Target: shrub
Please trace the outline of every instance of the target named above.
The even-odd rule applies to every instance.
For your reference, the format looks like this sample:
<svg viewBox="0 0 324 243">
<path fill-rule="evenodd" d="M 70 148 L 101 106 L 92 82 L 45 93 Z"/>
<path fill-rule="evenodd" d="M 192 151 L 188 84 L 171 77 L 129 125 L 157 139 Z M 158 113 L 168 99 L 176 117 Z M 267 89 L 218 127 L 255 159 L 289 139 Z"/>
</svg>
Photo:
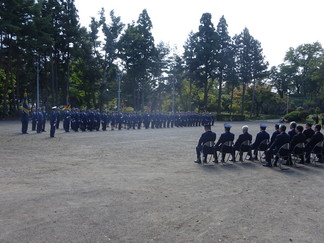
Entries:
<svg viewBox="0 0 324 243">
<path fill-rule="evenodd" d="M 293 111 L 285 115 L 284 118 L 286 120 L 289 122 L 294 121 L 304 121 L 307 117 L 309 114 L 308 112 L 301 110 L 295 110 L 297 111 Z"/>
</svg>

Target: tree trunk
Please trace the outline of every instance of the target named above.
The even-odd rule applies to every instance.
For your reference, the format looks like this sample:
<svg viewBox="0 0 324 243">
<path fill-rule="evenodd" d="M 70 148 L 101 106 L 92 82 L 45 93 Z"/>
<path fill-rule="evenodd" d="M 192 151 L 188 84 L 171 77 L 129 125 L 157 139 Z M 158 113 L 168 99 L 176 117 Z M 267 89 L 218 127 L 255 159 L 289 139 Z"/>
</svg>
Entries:
<svg viewBox="0 0 324 243">
<path fill-rule="evenodd" d="M 219 116 L 221 112 L 221 101 L 222 91 L 223 75 L 223 71 L 221 71 L 220 80 L 219 78 L 219 83 L 218 98 L 217 113 Z"/>
<path fill-rule="evenodd" d="M 231 94 L 230 109 L 230 117 L 232 114 L 232 108 L 233 104 L 234 92 L 234 84 L 232 85 Z"/>
<path fill-rule="evenodd" d="M 244 113 L 245 103 L 245 95 L 246 87 L 246 83 L 243 83 L 242 98 L 241 111 L 241 115 L 245 114 Z"/>
</svg>

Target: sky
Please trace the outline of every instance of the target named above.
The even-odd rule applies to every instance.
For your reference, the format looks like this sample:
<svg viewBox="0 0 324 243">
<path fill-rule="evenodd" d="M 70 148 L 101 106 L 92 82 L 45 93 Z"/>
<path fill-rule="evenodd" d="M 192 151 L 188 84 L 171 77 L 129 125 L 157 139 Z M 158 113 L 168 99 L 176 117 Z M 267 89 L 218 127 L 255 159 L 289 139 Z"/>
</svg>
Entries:
<svg viewBox="0 0 324 243">
<path fill-rule="evenodd" d="M 137 20 L 141 12 L 146 9 L 153 25 L 152 33 L 156 44 L 162 41 L 168 44 L 172 47 L 177 46 L 178 51 L 182 55 L 184 45 L 191 31 L 197 32 L 202 14 L 207 12 L 211 14 L 213 23 L 216 28 L 220 18 L 224 15 L 228 25 L 228 30 L 231 37 L 236 34 L 240 34 L 246 26 L 249 30 L 250 34 L 261 43 L 265 60 L 269 62 L 270 67 L 282 63 L 285 55 L 290 47 L 295 48 L 301 44 L 319 42 L 324 46 L 324 0 L 208 0 L 101 0 L 75 0 L 75 4 L 79 12 L 80 24 L 85 27 L 89 26 L 91 17 L 99 18 L 98 12 L 104 7 L 107 21 L 110 21 L 109 12 L 114 9 L 115 16 L 120 16 L 122 23 L 127 24 Z"/>
</svg>

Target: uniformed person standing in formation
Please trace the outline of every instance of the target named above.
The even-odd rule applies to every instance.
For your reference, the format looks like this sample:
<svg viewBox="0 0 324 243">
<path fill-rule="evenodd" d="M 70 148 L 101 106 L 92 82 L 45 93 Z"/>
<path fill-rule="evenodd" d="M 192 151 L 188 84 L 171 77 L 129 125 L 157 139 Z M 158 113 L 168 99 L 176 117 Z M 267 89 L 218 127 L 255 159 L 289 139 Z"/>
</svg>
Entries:
<svg viewBox="0 0 324 243">
<path fill-rule="evenodd" d="M 43 129 L 43 114 L 41 108 L 38 108 L 37 111 L 37 121 L 36 119 L 37 123 L 37 133 L 41 133 Z"/>
<path fill-rule="evenodd" d="M 53 108 L 52 106 L 52 110 L 50 114 L 50 137 L 54 137 L 55 134 L 56 124 L 58 120 L 59 115 L 58 113 L 57 108 L 55 105 Z"/>
<path fill-rule="evenodd" d="M 28 130 L 29 114 L 29 109 L 27 104 L 25 102 L 21 107 L 20 113 L 22 126 L 22 134 L 28 134 L 27 130 Z"/>
<path fill-rule="evenodd" d="M 45 127 L 46 126 L 47 114 L 45 106 L 42 107 L 43 121 L 42 128 L 42 132 L 46 132 Z"/>
</svg>

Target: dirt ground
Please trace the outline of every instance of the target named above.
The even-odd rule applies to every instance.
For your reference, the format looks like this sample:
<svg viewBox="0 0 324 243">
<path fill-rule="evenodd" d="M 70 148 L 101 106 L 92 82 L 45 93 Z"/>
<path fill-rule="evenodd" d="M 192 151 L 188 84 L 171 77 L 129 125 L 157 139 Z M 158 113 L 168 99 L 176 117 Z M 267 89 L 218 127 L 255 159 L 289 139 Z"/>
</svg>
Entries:
<svg viewBox="0 0 324 243">
<path fill-rule="evenodd" d="M 176 242 L 324 242 L 324 165 L 302 165 L 282 171 L 278 168 L 267 168 L 256 162 L 233 163 L 229 162 L 225 165 L 208 165 L 204 166 L 193 163 L 197 141 L 203 131 L 203 127 L 189 128 L 176 128 L 66 133 L 59 129 L 55 138 L 49 138 L 49 124 L 46 133 L 38 134 L 30 131 L 27 135 L 20 134 L 21 125 L 19 121 L 0 121 L 0 242 Z M 232 122 L 232 130 L 238 138 L 242 125 L 247 124 L 254 139 L 259 129 L 259 122 Z M 213 129 L 217 134 L 217 139 L 223 131 L 223 123 L 216 123 Z M 273 133 L 273 122 L 268 121 L 268 131 Z"/>
</svg>

